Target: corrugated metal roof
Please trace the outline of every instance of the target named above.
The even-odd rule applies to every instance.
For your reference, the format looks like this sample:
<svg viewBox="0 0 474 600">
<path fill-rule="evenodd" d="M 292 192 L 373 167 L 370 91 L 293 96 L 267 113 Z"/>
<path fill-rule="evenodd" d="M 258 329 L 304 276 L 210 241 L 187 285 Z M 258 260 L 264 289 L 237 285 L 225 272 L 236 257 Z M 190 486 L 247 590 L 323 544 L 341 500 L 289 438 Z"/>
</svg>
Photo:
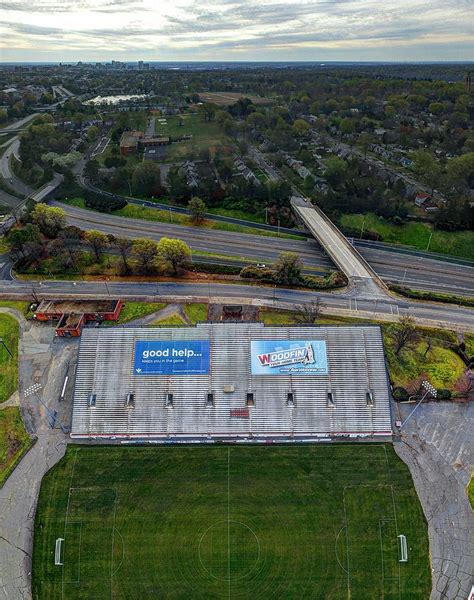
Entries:
<svg viewBox="0 0 474 600">
<path fill-rule="evenodd" d="M 228 323 L 224 324 L 202 324 L 192 328 L 148 328 L 86 329 L 83 333 L 76 376 L 71 436 L 190 437 L 213 437 L 242 436 L 275 438 L 297 436 L 304 437 L 346 434 L 373 435 L 391 435 L 391 419 L 388 384 L 380 328 L 373 326 L 266 327 L 258 323 Z M 250 340 L 326 340 L 329 375 L 284 375 L 272 376 L 252 375 L 250 363 Z M 194 340 L 210 341 L 210 367 L 208 375 L 137 375 L 134 371 L 134 347 L 137 340 Z M 246 393 L 254 392 L 255 406 L 249 407 L 246 417 Z M 173 393 L 173 409 L 165 408 L 166 393 Z M 134 393 L 134 408 L 125 407 L 128 393 Z M 328 390 L 333 391 L 336 407 L 328 406 Z M 294 408 L 287 406 L 287 393 L 294 392 Z M 214 395 L 214 406 L 206 406 L 207 394 L 212 391 Z M 96 394 L 95 408 L 87 406 L 90 393 Z M 368 406 L 367 390 L 373 394 L 373 406 Z"/>
</svg>

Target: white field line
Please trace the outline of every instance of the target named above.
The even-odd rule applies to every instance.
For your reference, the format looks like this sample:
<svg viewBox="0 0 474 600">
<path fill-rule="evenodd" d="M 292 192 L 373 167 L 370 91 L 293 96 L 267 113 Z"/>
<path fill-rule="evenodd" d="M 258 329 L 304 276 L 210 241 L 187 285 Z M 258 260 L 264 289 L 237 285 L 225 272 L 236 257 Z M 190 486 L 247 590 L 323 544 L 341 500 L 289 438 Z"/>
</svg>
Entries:
<svg viewBox="0 0 474 600">
<path fill-rule="evenodd" d="M 72 487 L 72 483 L 74 474 L 78 450 L 80 449 L 78 448 L 75 453 L 73 465 L 71 473 L 70 485 L 68 493 L 68 498 L 66 512 L 64 527 L 64 558 L 66 555 L 66 531 L 68 516 L 70 501 Z M 63 600 L 64 596 L 64 566 L 65 562 L 63 557 L 63 565 L 61 571 L 61 599 Z"/>
<path fill-rule="evenodd" d="M 230 543 L 230 448 L 228 448 L 228 457 L 227 464 L 228 468 L 227 486 L 227 511 L 228 533 L 228 596 L 229 600 L 230 600 L 231 596 L 231 566 Z"/>
<path fill-rule="evenodd" d="M 115 528 L 116 513 L 117 495 L 117 488 L 115 488 L 114 508 L 113 513 L 112 535 L 111 550 L 110 578 L 110 594 L 111 600 L 113 600 L 113 577 L 114 573 L 113 568 L 114 546 Z"/>
</svg>

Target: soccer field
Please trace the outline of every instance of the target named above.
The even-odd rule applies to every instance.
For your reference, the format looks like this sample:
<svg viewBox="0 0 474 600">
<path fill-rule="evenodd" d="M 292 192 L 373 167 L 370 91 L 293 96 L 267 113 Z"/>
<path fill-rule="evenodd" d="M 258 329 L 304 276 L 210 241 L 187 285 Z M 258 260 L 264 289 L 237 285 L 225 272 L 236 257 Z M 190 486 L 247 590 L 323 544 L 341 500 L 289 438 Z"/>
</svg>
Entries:
<svg viewBox="0 0 474 600">
<path fill-rule="evenodd" d="M 430 592 L 427 528 L 408 470 L 389 445 L 337 444 L 333 445 L 105 447 L 69 446 L 65 457 L 43 480 L 36 519 L 33 565 L 33 596 L 39 600 L 242 599 L 427 600 Z M 408 562 L 399 562 L 398 534 L 407 536 Z M 55 544 L 58 537 L 65 540 L 61 547 L 60 565 L 55 566 Z"/>
</svg>

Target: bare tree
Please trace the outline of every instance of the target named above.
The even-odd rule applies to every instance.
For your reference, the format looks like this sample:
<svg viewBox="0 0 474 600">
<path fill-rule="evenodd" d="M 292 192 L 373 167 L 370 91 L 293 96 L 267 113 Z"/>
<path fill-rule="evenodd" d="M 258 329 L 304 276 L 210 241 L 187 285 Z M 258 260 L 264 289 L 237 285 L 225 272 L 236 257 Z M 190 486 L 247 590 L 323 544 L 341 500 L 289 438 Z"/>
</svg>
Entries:
<svg viewBox="0 0 474 600">
<path fill-rule="evenodd" d="M 132 241 L 127 238 L 122 238 L 118 237 L 120 238 L 116 238 L 114 243 L 120 254 L 122 260 L 124 273 L 127 274 L 131 271 L 130 266 L 128 262 L 128 259 L 130 255 L 132 247 Z"/>
<path fill-rule="evenodd" d="M 395 355 L 399 356 L 401 351 L 405 348 L 413 347 L 419 339 L 419 333 L 415 325 L 414 319 L 410 315 L 405 315 L 400 318 L 398 324 L 393 328 L 392 333 L 394 340 L 394 347 Z"/>
<path fill-rule="evenodd" d="M 314 324 L 319 318 L 321 313 L 321 309 L 319 301 L 319 297 L 315 300 L 304 304 L 298 305 L 295 307 L 296 311 L 296 319 L 298 323 L 305 324 Z"/>
</svg>

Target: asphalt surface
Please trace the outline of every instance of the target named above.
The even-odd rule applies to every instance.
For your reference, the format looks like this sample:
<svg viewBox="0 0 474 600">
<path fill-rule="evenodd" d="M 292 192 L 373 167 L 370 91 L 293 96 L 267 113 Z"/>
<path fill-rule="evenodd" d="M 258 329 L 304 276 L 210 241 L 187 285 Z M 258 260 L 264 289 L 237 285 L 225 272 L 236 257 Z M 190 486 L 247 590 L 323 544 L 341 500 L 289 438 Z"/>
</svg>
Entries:
<svg viewBox="0 0 474 600">
<path fill-rule="evenodd" d="M 307 290 L 276 288 L 253 285 L 215 283 L 151 282 L 120 282 L 108 281 L 107 286 L 102 282 L 77 281 L 48 281 L 37 282 L 13 280 L 1 282 L 0 297 L 32 297 L 34 293 L 40 298 L 74 297 L 79 298 L 107 298 L 109 294 L 113 297 L 132 300 L 171 301 L 209 298 L 216 302 L 246 302 L 250 299 L 258 304 L 290 309 L 297 305 L 319 298 L 322 308 L 335 314 L 384 320 L 396 320 L 400 314 L 410 314 L 421 324 L 434 327 L 447 327 L 455 330 L 474 331 L 474 310 L 454 305 L 433 304 L 406 301 L 397 297 L 388 296 L 381 299 L 362 296 L 358 290 L 331 293 Z"/>
<path fill-rule="evenodd" d="M 12 142 L 4 152 L 1 158 L 0 165 L 1 176 L 5 179 L 6 184 L 10 187 L 17 193 L 26 196 L 30 195 L 33 191 L 31 187 L 27 185 L 13 173 L 10 164 L 11 155 L 17 155 L 20 144 L 20 140 L 17 138 L 12 140 Z M 21 200 L 17 201 L 21 203 Z"/>
<path fill-rule="evenodd" d="M 291 251 L 299 254 L 306 268 L 311 269 L 334 268 L 332 261 L 326 256 L 317 242 L 310 237 L 307 241 L 265 236 L 245 234 L 165 223 L 140 220 L 99 213 L 59 203 L 53 202 L 51 204 L 63 207 L 68 216 L 68 222 L 83 229 L 97 229 L 118 236 L 134 238 L 145 237 L 158 240 L 163 236 L 179 237 L 188 243 L 191 248 L 195 250 L 250 259 L 267 263 L 273 263 L 282 251 Z M 452 263 L 436 258 L 431 259 L 422 255 L 402 253 L 398 254 L 393 248 L 389 250 L 379 247 L 358 246 L 358 250 L 374 269 L 384 280 L 396 283 L 402 283 L 412 288 L 430 290 L 469 296 L 474 296 L 474 265 Z"/>
<path fill-rule="evenodd" d="M 405 428 L 400 441 L 394 443 L 395 451 L 409 467 L 428 525 L 432 574 L 432 587 L 431 600 L 466 600 L 473 584 L 474 562 L 474 521 L 467 495 L 467 488 L 474 465 L 474 446 L 471 441 L 474 427 L 474 404 L 442 403 L 422 404 Z M 402 417 L 407 416 L 413 405 L 399 405 Z"/>
</svg>

